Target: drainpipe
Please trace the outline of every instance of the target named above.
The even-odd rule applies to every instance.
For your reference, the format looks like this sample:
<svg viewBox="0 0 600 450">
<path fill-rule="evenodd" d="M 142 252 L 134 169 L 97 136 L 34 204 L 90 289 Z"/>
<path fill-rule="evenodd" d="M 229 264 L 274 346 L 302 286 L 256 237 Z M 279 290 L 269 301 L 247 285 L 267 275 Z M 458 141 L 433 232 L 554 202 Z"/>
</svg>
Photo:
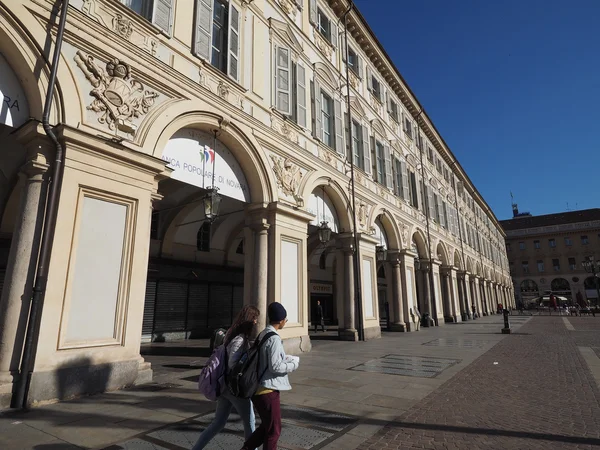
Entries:
<svg viewBox="0 0 600 450">
<path fill-rule="evenodd" d="M 352 122 L 350 96 L 348 38 L 347 21 L 347 17 L 354 7 L 354 2 L 350 0 L 348 8 L 343 15 L 345 39 L 346 44 L 344 49 L 346 56 L 346 86 L 347 96 L 346 103 L 348 119 L 348 149 L 347 156 L 350 166 L 353 226 L 353 230 L 354 250 L 353 255 L 354 277 L 355 306 L 356 304 L 358 326 L 357 328 L 359 341 L 364 341 L 364 331 L 361 284 L 361 272 L 359 260 L 359 240 L 357 231 L 356 214 L 356 208 L 354 167 L 352 145 Z"/>
<path fill-rule="evenodd" d="M 53 96 L 68 10 L 69 0 L 63 0 L 49 80 L 42 119 L 43 129 L 56 148 L 55 162 L 51 182 L 51 190 L 46 206 L 39 258 L 36 271 L 30 310 L 16 395 L 15 406 L 22 409 L 26 409 L 27 396 L 32 373 L 37 341 L 38 321 L 41 313 L 47 282 L 49 261 L 52 248 L 52 243 L 56 222 L 56 216 L 60 183 L 63 166 L 63 156 L 64 150 L 49 122 L 49 118 Z"/>
<path fill-rule="evenodd" d="M 437 309 L 433 275 L 433 267 L 431 245 L 430 227 L 429 206 L 429 199 L 427 195 L 424 195 L 425 201 L 426 229 L 428 245 L 429 261 L 430 266 L 429 269 L 429 273 L 430 297 L 432 301 L 432 312 L 433 316 L 432 318 L 436 326 L 438 326 Z M 423 182 L 423 186 L 425 186 L 425 172 L 423 158 L 424 148 L 418 149 L 420 153 L 421 174 Z M 416 118 L 416 123 L 417 127 L 415 139 L 416 139 L 418 144 L 420 133 L 419 119 L 424 111 L 422 107 Z"/>
</svg>

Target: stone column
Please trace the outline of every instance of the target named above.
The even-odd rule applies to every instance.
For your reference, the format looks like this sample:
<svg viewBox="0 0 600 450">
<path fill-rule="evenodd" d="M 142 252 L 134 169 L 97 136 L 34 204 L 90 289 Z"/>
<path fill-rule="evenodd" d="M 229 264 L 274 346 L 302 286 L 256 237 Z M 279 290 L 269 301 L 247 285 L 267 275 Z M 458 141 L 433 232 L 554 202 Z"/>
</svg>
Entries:
<svg viewBox="0 0 600 450">
<path fill-rule="evenodd" d="M 459 302 L 460 302 L 458 295 L 459 295 L 459 286 L 457 278 L 457 270 L 453 267 L 450 272 L 451 292 L 451 298 L 452 312 L 456 322 L 462 321 L 462 317 L 460 313 L 460 306 Z"/>
<path fill-rule="evenodd" d="M 254 233 L 254 262 L 252 271 L 253 275 L 250 304 L 258 308 L 260 313 L 257 330 L 259 332 L 266 326 L 267 322 L 268 275 L 268 247 L 269 249 L 268 233 L 270 225 L 262 221 L 260 222 L 251 224 L 250 227 Z"/>
<path fill-rule="evenodd" d="M 470 274 L 467 272 L 463 272 L 463 288 L 465 305 L 468 319 L 472 319 L 472 301 L 470 289 Z"/>
<path fill-rule="evenodd" d="M 343 253 L 344 268 L 344 284 L 343 288 L 345 293 L 344 298 L 344 324 L 338 328 L 338 335 L 341 340 L 345 340 L 354 341 L 358 340 L 358 332 L 356 326 L 355 282 L 354 263 L 354 249 L 351 235 L 346 237 L 338 237 L 340 247 Z"/>
<path fill-rule="evenodd" d="M 17 380 L 26 330 L 39 249 L 45 204 L 44 199 L 47 193 L 46 173 L 49 167 L 41 151 L 23 166 L 19 175 L 22 187 L 20 207 L 13 234 L 4 285 L 0 302 L 0 408 L 9 407 L 13 381 Z"/>
<path fill-rule="evenodd" d="M 446 267 L 444 267 L 441 272 L 442 278 L 443 303 L 444 307 L 444 321 L 453 323 L 457 321 L 455 310 L 453 306 L 452 283 L 450 270 Z"/>
<path fill-rule="evenodd" d="M 402 293 L 404 312 L 405 323 L 407 331 L 416 331 L 416 326 L 410 313 L 410 310 L 413 309 L 416 301 L 416 278 L 415 273 L 414 260 L 417 255 L 407 250 L 403 250 L 401 253 L 401 269 L 400 273 L 402 281 Z"/>
<path fill-rule="evenodd" d="M 466 291 L 466 286 L 465 281 L 466 271 L 457 271 L 457 276 L 458 290 L 459 304 L 462 321 L 470 319 L 470 315 Z"/>
<path fill-rule="evenodd" d="M 393 311 L 394 313 L 391 327 L 392 331 L 400 331 L 402 332 L 407 331 L 404 315 L 404 305 L 402 291 L 403 287 L 402 284 L 401 261 L 397 254 L 395 254 L 390 257 L 390 263 L 392 268 L 393 282 L 392 290 L 393 294 L 392 300 L 393 304 Z"/>
<path fill-rule="evenodd" d="M 427 309 L 425 311 L 421 310 L 421 316 L 425 312 L 429 313 L 432 318 L 433 316 L 433 311 L 431 297 L 430 275 L 430 271 L 429 262 L 425 262 L 421 261 L 422 269 L 421 267 L 422 290 L 423 295 L 422 299 L 423 303 L 423 307 Z"/>
</svg>

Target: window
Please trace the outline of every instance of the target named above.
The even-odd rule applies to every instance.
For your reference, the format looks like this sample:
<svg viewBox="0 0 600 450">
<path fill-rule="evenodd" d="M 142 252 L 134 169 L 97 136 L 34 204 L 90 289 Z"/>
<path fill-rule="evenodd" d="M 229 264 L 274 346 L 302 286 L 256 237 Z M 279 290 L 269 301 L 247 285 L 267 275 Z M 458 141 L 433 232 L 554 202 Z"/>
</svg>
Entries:
<svg viewBox="0 0 600 450">
<path fill-rule="evenodd" d="M 322 142 L 329 147 L 334 148 L 334 121 L 333 100 L 325 93 L 321 90 L 321 108 L 322 136 Z"/>
<path fill-rule="evenodd" d="M 525 248 L 525 243 L 523 242 L 519 242 L 519 249 L 521 250 L 525 250 L 526 246 Z"/>
<path fill-rule="evenodd" d="M 420 133 L 417 137 L 417 139 L 416 144 L 418 149 L 422 150 L 423 148 L 423 138 L 421 134 Z"/>
<path fill-rule="evenodd" d="M 522 261 L 522 268 L 524 273 L 529 273 L 529 270 L 528 261 Z"/>
<path fill-rule="evenodd" d="M 568 258 L 569 269 L 572 270 L 576 270 L 576 262 L 575 258 L 571 257 Z"/>
<path fill-rule="evenodd" d="M 236 254 L 244 255 L 244 239 L 241 239 L 239 244 L 236 250 Z"/>
<path fill-rule="evenodd" d="M 317 10 L 317 29 L 320 34 L 332 44 L 332 28 L 330 19 L 322 12 L 319 7 Z"/>
<path fill-rule="evenodd" d="M 215 67 L 235 80 L 239 80 L 239 47 L 240 15 L 238 9 L 227 0 L 197 0 L 196 14 L 194 54 L 208 61 Z M 165 0 L 155 0 L 161 2 Z"/>
<path fill-rule="evenodd" d="M 567 246 L 572 246 L 572 241 L 570 237 L 565 237 L 564 239 L 566 247 Z"/>
<path fill-rule="evenodd" d="M 541 247 L 540 241 L 538 240 L 534 240 L 534 248 L 536 249 L 540 249 Z"/>
<path fill-rule="evenodd" d="M 554 259 L 552 260 L 554 271 L 560 271 L 560 264 L 559 259 Z"/>
<path fill-rule="evenodd" d="M 408 138 L 413 139 L 412 128 L 412 124 L 410 120 L 406 117 L 404 119 L 404 131 Z"/>
<path fill-rule="evenodd" d="M 544 264 L 543 260 L 537 260 L 537 266 L 538 272 L 544 272 Z"/>
<path fill-rule="evenodd" d="M 356 121 L 352 121 L 352 149 L 354 165 L 364 170 L 364 159 L 363 154 L 364 150 L 362 144 L 362 127 Z"/>
<path fill-rule="evenodd" d="M 197 234 L 197 248 L 199 251 L 208 252 L 210 251 L 210 246 L 211 222 L 204 222 L 200 228 Z"/>
<path fill-rule="evenodd" d="M 549 239 L 549 244 L 550 248 L 556 248 L 556 240 L 554 239 Z"/>
<path fill-rule="evenodd" d="M 362 76 L 360 66 L 360 60 L 356 52 L 350 47 L 348 47 L 348 68 L 358 76 L 358 77 Z M 346 51 L 343 48 L 342 51 Z"/>
<path fill-rule="evenodd" d="M 417 189 L 416 174 L 412 171 L 409 172 L 410 182 L 409 187 L 410 195 L 410 199 L 411 205 L 415 208 L 419 209 L 419 206 Z"/>
<path fill-rule="evenodd" d="M 389 103 L 389 108 L 388 112 L 389 112 L 391 118 L 396 122 L 398 122 L 399 118 L 398 109 L 398 105 L 394 100 L 390 98 Z"/>
<path fill-rule="evenodd" d="M 588 237 L 587 235 L 583 235 L 582 237 L 581 235 L 581 244 L 584 245 L 588 245 L 589 243 Z"/>
<path fill-rule="evenodd" d="M 306 107 L 306 72 L 304 67 L 292 61 L 290 48 L 277 44 L 274 47 L 274 99 L 273 103 L 276 109 L 283 114 L 290 117 L 296 123 L 302 127 L 306 127 L 307 114 Z"/>
<path fill-rule="evenodd" d="M 510 243 L 506 243 L 506 251 L 509 252 L 511 251 L 511 245 Z"/>
<path fill-rule="evenodd" d="M 398 159 L 394 158 L 395 162 L 396 178 L 396 195 L 403 198 L 408 201 L 410 201 L 410 184 L 408 172 L 405 162 Z"/>
<path fill-rule="evenodd" d="M 386 177 L 385 156 L 385 152 L 383 144 L 379 141 L 375 141 L 375 150 L 376 172 L 376 176 L 377 180 L 381 184 L 386 185 Z"/>
<path fill-rule="evenodd" d="M 382 100 L 382 89 L 381 84 L 377 78 L 373 75 L 371 75 L 371 91 L 374 96 L 380 101 Z"/>
<path fill-rule="evenodd" d="M 157 26 L 167 34 L 171 33 L 172 22 L 173 0 L 120 0 L 124 5 Z"/>
<path fill-rule="evenodd" d="M 431 147 L 429 146 L 428 145 L 427 157 L 430 162 L 433 162 L 433 151 Z"/>
<path fill-rule="evenodd" d="M 302 127 L 306 127 L 307 123 L 306 90 L 306 75 L 305 68 L 301 65 L 292 62 L 292 105 L 291 110 L 292 120 Z M 295 109 L 293 105 L 296 105 Z"/>
</svg>

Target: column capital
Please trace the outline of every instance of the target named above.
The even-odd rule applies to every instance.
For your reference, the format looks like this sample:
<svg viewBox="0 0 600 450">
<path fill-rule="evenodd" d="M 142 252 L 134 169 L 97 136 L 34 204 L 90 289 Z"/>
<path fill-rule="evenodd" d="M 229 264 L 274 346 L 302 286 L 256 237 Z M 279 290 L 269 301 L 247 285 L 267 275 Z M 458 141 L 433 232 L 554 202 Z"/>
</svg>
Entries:
<svg viewBox="0 0 600 450">
<path fill-rule="evenodd" d="M 38 181 L 42 181 L 44 175 L 48 170 L 50 166 L 41 158 L 36 158 L 28 160 L 21 168 L 19 174 L 21 176 L 28 179 Z"/>
</svg>

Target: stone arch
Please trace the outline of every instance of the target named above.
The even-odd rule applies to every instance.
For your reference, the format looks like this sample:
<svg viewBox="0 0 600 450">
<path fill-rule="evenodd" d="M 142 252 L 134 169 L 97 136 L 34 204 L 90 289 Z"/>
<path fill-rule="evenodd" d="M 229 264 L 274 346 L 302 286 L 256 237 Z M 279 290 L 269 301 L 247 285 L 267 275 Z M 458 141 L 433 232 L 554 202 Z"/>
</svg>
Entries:
<svg viewBox="0 0 600 450">
<path fill-rule="evenodd" d="M 181 112 L 174 119 L 165 124 L 157 123 L 160 119 L 153 120 L 152 128 L 147 124 L 138 137 L 144 141 L 140 143 L 150 154 L 161 159 L 163 150 L 169 140 L 179 130 L 189 128 L 209 132 L 222 126 L 221 132 L 218 138 L 231 152 L 243 170 L 248 186 L 252 203 L 269 203 L 276 200 L 277 196 L 275 188 L 276 184 L 273 173 L 259 144 L 251 138 L 251 130 L 230 122 L 221 115 L 208 111 L 186 110 L 190 106 L 189 102 L 180 102 L 163 111 L 161 117 L 173 117 L 174 113 Z"/>
<path fill-rule="evenodd" d="M 472 260 L 471 258 L 467 256 L 466 261 L 466 271 L 472 274 L 473 272 L 473 265 Z"/>
<path fill-rule="evenodd" d="M 387 134 L 384 126 L 382 122 L 377 118 L 376 118 L 371 121 L 371 126 L 373 131 L 377 133 L 383 138 L 387 138 Z"/>
<path fill-rule="evenodd" d="M 395 250 L 400 250 L 403 248 L 397 223 L 394 219 L 390 212 L 380 206 L 376 206 L 372 211 L 370 217 L 370 225 L 368 228 L 375 225 L 375 222 L 378 218 L 382 225 L 387 239 L 389 248 Z"/>
<path fill-rule="evenodd" d="M 319 76 L 323 80 L 327 82 L 332 87 L 337 90 L 340 84 L 339 80 L 328 67 L 328 66 L 320 62 L 314 63 L 315 74 Z"/>
<path fill-rule="evenodd" d="M 303 199 L 308 199 L 315 189 L 322 187 L 334 207 L 339 223 L 339 232 L 350 232 L 352 228 L 351 204 L 349 199 L 343 188 L 336 182 L 325 176 L 320 176 L 317 172 L 313 172 L 305 178 L 299 190 Z"/>
<path fill-rule="evenodd" d="M 415 232 L 413 233 L 411 241 L 411 249 L 413 241 L 416 246 L 419 259 L 420 258 L 424 258 L 428 259 L 427 241 L 425 235 L 421 229 L 417 228 Z"/>
<path fill-rule="evenodd" d="M 460 271 L 464 270 L 464 265 L 461 257 L 458 251 L 456 250 L 454 251 L 453 262 L 454 266 L 458 268 Z"/>
<path fill-rule="evenodd" d="M 448 251 L 444 243 L 440 241 L 437 245 L 436 248 L 436 257 L 442 261 L 442 264 L 446 266 L 451 265 Z"/>
<path fill-rule="evenodd" d="M 483 275 L 482 271 L 482 267 L 479 261 L 476 263 L 475 274 L 480 277 Z"/>
</svg>

